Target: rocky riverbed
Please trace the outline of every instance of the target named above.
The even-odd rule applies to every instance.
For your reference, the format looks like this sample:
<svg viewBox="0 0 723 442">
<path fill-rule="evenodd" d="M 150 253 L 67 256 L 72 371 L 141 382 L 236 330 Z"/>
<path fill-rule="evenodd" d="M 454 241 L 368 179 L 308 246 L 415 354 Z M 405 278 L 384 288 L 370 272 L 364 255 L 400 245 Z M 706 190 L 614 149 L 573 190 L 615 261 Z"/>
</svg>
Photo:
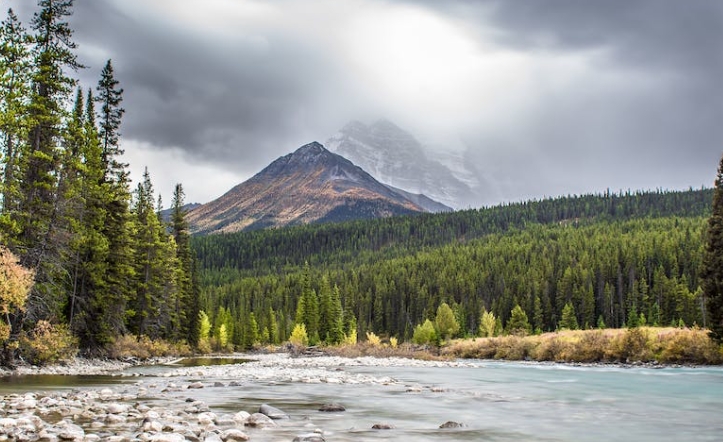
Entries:
<svg viewBox="0 0 723 442">
<path fill-rule="evenodd" d="M 470 363 L 456 362 L 422 361 L 397 358 L 380 359 L 367 357 L 350 359 L 335 357 L 292 358 L 284 354 L 244 356 L 254 361 L 238 364 L 196 367 L 172 368 L 159 371 L 152 376 L 124 371 L 131 363 L 77 361 L 63 366 L 40 369 L 25 368 L 21 374 L 118 374 L 129 381 L 109 387 L 42 392 L 38 391 L 0 396 L 0 440 L 35 441 L 209 441 L 270 440 L 323 441 L 329 434 L 323 427 L 317 427 L 315 420 L 307 415 L 301 417 L 289 415 L 272 404 L 259 404 L 252 408 L 229 411 L 214 409 L 201 399 L 230 388 L 238 389 L 248 383 L 265 383 L 270 385 L 288 383 L 389 386 L 403 391 L 418 392 L 425 387 L 409 385 L 387 376 L 376 376 L 372 373 L 352 373 L 345 369 L 349 367 L 407 366 L 412 367 L 472 367 Z M 337 403 L 309 404 L 309 409 L 316 413 L 344 413 L 345 405 Z M 381 422 L 373 428 L 386 429 L 394 427 Z"/>
</svg>

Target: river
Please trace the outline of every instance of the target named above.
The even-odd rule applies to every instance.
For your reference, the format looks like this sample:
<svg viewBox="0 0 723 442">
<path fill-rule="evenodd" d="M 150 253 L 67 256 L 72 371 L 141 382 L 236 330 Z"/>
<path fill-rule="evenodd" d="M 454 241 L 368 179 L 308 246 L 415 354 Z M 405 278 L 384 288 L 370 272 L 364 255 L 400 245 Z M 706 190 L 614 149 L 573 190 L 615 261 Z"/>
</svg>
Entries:
<svg viewBox="0 0 723 442">
<path fill-rule="evenodd" d="M 247 430 L 253 441 L 291 440 L 301 432 L 322 429 L 327 441 L 390 440 L 440 441 L 447 440 L 523 441 L 592 441 L 609 440 L 664 441 L 723 441 L 723 368 L 581 366 L 485 361 L 465 361 L 462 366 L 386 365 L 343 363 L 335 361 L 320 369 L 322 373 L 342 373 L 350 379 L 362 379 L 359 383 L 319 382 L 317 374 L 275 375 L 268 366 L 260 375 L 247 376 L 236 368 L 203 371 L 206 367 L 183 369 L 168 367 L 135 368 L 133 372 L 141 377 L 64 377 L 64 385 L 44 384 L 37 378 L 18 378 L 0 387 L 4 392 L 64 388 L 99 388 L 103 386 L 126 388 L 161 385 L 170 382 L 181 385 L 201 380 L 207 387 L 194 390 L 187 389 L 158 396 L 149 395 L 142 400 L 161 407 L 193 397 L 204 402 L 216 413 L 254 412 L 264 402 L 286 411 L 292 418 L 273 429 Z M 342 403 L 346 412 L 322 413 L 317 410 L 322 403 Z M 462 423 L 464 427 L 453 429 L 439 429 L 447 421 Z M 376 423 L 389 423 L 395 428 L 388 430 L 371 430 Z M 224 387 L 212 387 L 217 381 Z"/>
</svg>

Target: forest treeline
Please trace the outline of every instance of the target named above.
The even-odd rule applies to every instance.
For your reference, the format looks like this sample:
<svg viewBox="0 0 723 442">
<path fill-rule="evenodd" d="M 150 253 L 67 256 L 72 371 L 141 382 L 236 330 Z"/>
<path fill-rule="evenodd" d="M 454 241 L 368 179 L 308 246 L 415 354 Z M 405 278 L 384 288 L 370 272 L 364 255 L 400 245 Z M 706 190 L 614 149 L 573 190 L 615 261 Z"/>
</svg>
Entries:
<svg viewBox="0 0 723 442">
<path fill-rule="evenodd" d="M 194 343 L 197 334 L 198 298 L 193 283 L 190 237 L 183 213 L 183 188 L 178 184 L 173 198 L 171 223 L 164 223 L 159 214 L 160 207 L 147 172 L 132 193 L 127 165 L 121 160 L 120 131 L 124 111 L 122 107 L 123 93 L 110 60 L 105 64 L 96 87 L 84 88 L 72 74 L 85 67 L 78 61 L 68 19 L 72 12 L 72 0 L 40 0 L 28 30 L 10 9 L 0 27 L 0 254 L 3 258 L 0 275 L 3 285 L 0 298 L 0 339 L 3 364 L 10 364 L 19 347 L 25 359 L 43 361 L 54 358 L 66 347 L 70 353 L 79 346 L 91 353 L 104 352 L 118 337 L 129 334 Z M 15 284 L 23 290 L 6 290 L 22 273 L 16 269 L 25 269 L 33 275 L 31 286 Z"/>
<path fill-rule="evenodd" d="M 710 211 L 712 191 L 707 189 L 678 192 L 647 192 L 569 197 L 450 213 L 220 235 L 193 238 L 192 243 L 200 264 L 201 304 L 217 328 L 224 321 L 227 329 L 233 329 L 234 342 L 243 347 L 250 313 L 254 313 L 255 329 L 251 331 L 260 342 L 283 343 L 298 320 L 297 306 L 305 284 L 315 293 L 339 292 L 345 324 L 355 323 L 360 337 L 369 332 L 406 341 L 411 340 L 415 327 L 428 319 L 433 321 L 441 304 L 450 305 L 460 326 L 456 336 L 477 336 L 482 312 L 491 311 L 505 329 L 514 306 L 521 306 L 533 330 L 548 331 L 558 329 L 566 305 L 570 305 L 580 328 L 645 325 L 707 325 L 699 278 L 705 221 Z M 268 330 L 272 325 L 276 331 L 274 342 Z M 221 310 L 224 320 L 214 319 Z"/>
<path fill-rule="evenodd" d="M 356 266 L 365 256 L 369 261 L 400 256 L 430 247 L 440 246 L 452 242 L 465 242 L 488 234 L 504 232 L 512 228 L 522 229 L 529 224 L 574 223 L 597 221 L 617 221 L 638 218 L 675 216 L 682 217 L 709 215 L 713 193 L 712 188 L 686 191 L 663 191 L 612 193 L 552 198 L 536 201 L 507 204 L 493 207 L 444 213 L 305 226 L 193 237 L 193 244 L 200 266 L 206 269 L 219 269 L 227 267 L 252 271 L 256 274 L 273 273 L 308 262 L 312 265 L 336 265 L 353 262 Z"/>
</svg>

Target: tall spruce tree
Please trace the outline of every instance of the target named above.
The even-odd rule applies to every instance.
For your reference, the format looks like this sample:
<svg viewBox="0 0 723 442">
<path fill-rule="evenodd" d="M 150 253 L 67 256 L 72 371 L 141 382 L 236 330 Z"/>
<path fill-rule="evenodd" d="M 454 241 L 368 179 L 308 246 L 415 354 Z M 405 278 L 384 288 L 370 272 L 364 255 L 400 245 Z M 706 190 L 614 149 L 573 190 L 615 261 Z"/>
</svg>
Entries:
<svg viewBox="0 0 723 442">
<path fill-rule="evenodd" d="M 708 220 L 708 224 L 702 272 L 702 287 L 708 315 L 707 322 L 712 337 L 719 342 L 723 341 L 723 158 L 721 158 L 715 181 L 711 215 Z"/>
<path fill-rule="evenodd" d="M 196 319 L 198 315 L 199 306 L 193 286 L 193 257 L 190 245 L 190 234 L 184 206 L 185 195 L 182 186 L 179 182 L 175 187 L 172 201 L 170 226 L 172 235 L 175 241 L 177 251 L 176 286 L 177 291 L 175 309 L 175 315 L 179 322 L 178 333 L 174 336 L 178 339 L 182 339 L 195 344 L 195 336 L 193 331 L 197 328 Z"/>
<path fill-rule="evenodd" d="M 22 146 L 18 145 L 27 139 L 25 134 L 27 123 L 28 109 L 26 98 L 29 94 L 31 65 L 30 38 L 12 9 L 8 9 L 7 17 L 0 25 L 0 142 L 2 146 L 0 153 L 0 164 L 2 168 L 2 179 L 0 185 L 0 230 L 12 237 L 16 235 L 10 220 L 10 213 L 17 209 L 19 154 Z"/>
<path fill-rule="evenodd" d="M 64 104 L 75 83 L 74 79 L 67 75 L 66 69 L 76 70 L 82 67 L 73 51 L 77 47 L 72 39 L 73 32 L 65 19 L 72 14 L 72 0 L 39 0 L 40 11 L 35 14 L 32 23 L 34 34 L 33 66 L 31 79 L 32 83 L 28 114 L 30 123 L 26 151 L 21 154 L 20 173 L 18 223 L 18 249 L 23 265 L 36 271 L 36 283 L 26 305 L 26 314 L 31 321 L 56 315 L 62 297 L 60 280 L 65 274 L 61 257 L 68 235 L 58 231 L 60 218 L 56 210 L 62 204 L 57 189 L 61 158 L 60 137 L 65 115 Z"/>
<path fill-rule="evenodd" d="M 102 152 L 101 156 L 104 173 L 103 180 L 107 196 L 104 205 L 106 216 L 106 222 L 102 232 L 109 245 L 105 282 L 107 286 L 105 297 L 107 305 L 104 320 L 112 334 L 121 334 L 125 332 L 125 315 L 126 307 L 133 294 L 133 284 L 129 283 L 135 276 L 135 268 L 131 265 L 134 252 L 131 234 L 132 228 L 132 221 L 129 207 L 131 198 L 129 186 L 130 181 L 127 169 L 128 165 L 121 160 L 124 151 L 120 146 L 120 130 L 124 109 L 120 106 L 123 100 L 123 91 L 114 75 L 114 70 L 109 59 L 102 71 L 96 90 L 98 95 L 94 100 L 100 105 L 99 140 Z"/>
</svg>

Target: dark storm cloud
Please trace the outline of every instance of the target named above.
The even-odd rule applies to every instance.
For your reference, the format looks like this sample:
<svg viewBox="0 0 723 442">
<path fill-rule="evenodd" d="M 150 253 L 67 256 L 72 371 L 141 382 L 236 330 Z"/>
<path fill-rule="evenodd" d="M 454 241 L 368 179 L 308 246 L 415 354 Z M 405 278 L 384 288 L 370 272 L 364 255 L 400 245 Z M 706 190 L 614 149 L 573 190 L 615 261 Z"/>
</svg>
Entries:
<svg viewBox="0 0 723 442">
<path fill-rule="evenodd" d="M 89 48 L 85 55 L 91 65 L 101 67 L 106 56 L 112 58 L 118 77 L 125 88 L 125 106 L 128 111 L 124 120 L 123 133 L 125 137 L 150 143 L 159 147 L 179 147 L 194 156 L 227 165 L 246 164 L 246 172 L 257 170 L 263 163 L 306 141 L 297 138 L 302 129 L 297 119 L 325 81 L 320 73 L 327 62 L 319 48 L 310 47 L 301 42 L 290 41 L 287 36 L 272 31 L 261 40 L 256 39 L 225 41 L 185 29 L 183 24 L 153 23 L 143 17 L 143 10 L 132 16 L 121 11 L 111 1 L 95 1 L 77 5 L 74 20 L 77 40 Z M 103 48 L 103 53 L 95 53 L 94 47 Z"/>
<path fill-rule="evenodd" d="M 499 0 L 482 2 L 425 2 L 426 6 L 467 23 L 487 23 L 488 27 L 475 27 L 480 39 L 490 38 L 504 47 L 531 54 L 578 54 L 595 53 L 593 68 L 618 76 L 615 84 L 599 84 L 594 80 L 542 95 L 515 129 L 528 135 L 521 138 L 502 133 L 466 132 L 466 140 L 477 163 L 487 167 L 498 183 L 498 198 L 505 199 L 538 196 L 541 189 L 548 195 L 569 192 L 577 186 L 575 193 L 605 189 L 674 188 L 711 184 L 717 161 L 723 149 L 723 88 L 718 87 L 723 74 L 723 2 L 710 0 L 692 2 L 648 0 L 590 2 L 570 0 L 512 2 Z"/>
<path fill-rule="evenodd" d="M 286 0 L 267 2 L 209 0 L 195 4 L 187 1 L 77 0 L 72 21 L 81 61 L 91 67 L 78 74 L 84 87 L 95 85 L 104 62 L 111 57 L 125 92 L 123 138 L 164 152 L 179 148 L 191 159 L 238 173 L 240 182 L 277 157 L 311 140 L 323 141 L 350 118 L 390 116 L 417 135 L 443 124 L 469 148 L 466 157 L 490 187 L 480 191 L 480 203 L 609 189 L 680 188 L 711 183 L 723 145 L 723 50 L 723 2 L 711 0 L 689 1 L 668 0 L 418 1 L 385 0 L 330 2 Z M 399 7 L 425 12 L 449 24 L 449 32 L 473 41 L 470 58 L 459 61 L 470 73 L 445 78 L 443 69 L 424 77 L 424 69 L 436 69 L 430 61 L 408 74 L 421 76 L 421 80 L 395 75 L 410 57 L 406 52 L 379 60 L 390 64 L 378 69 L 365 65 L 386 48 L 379 35 L 395 37 L 394 29 L 415 30 L 404 25 L 418 17 Z M 407 84 L 434 81 L 450 85 L 451 97 L 439 96 L 440 103 L 422 106 Z M 32 0 L 9 0 L 27 25 L 35 8 Z M 240 4 L 273 9 L 269 17 L 249 19 Z M 191 5 L 198 8 L 198 17 L 178 16 L 171 11 Z M 240 23 L 228 25 L 213 10 L 220 16 L 235 10 Z M 476 63 L 501 54 L 510 56 L 480 69 Z M 368 22 L 351 36 L 345 28 Z M 357 49 L 366 57 L 355 57 Z"/>
</svg>

